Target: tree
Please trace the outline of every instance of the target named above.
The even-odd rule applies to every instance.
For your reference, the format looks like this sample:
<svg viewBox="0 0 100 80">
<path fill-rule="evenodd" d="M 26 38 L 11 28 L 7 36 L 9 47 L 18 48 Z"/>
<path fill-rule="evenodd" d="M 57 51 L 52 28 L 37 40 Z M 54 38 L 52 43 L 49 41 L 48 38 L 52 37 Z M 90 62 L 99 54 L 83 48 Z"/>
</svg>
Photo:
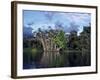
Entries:
<svg viewBox="0 0 100 80">
<path fill-rule="evenodd" d="M 66 46 L 66 40 L 64 30 L 63 32 L 62 30 L 58 32 L 53 38 L 53 42 L 60 48 L 65 48 Z"/>
<path fill-rule="evenodd" d="M 79 42 L 79 39 L 77 35 L 77 32 L 75 31 L 71 31 L 70 34 L 68 44 L 69 49 L 80 49 L 79 44 L 80 46 Z"/>
<path fill-rule="evenodd" d="M 80 47 L 83 49 L 89 50 L 90 48 L 90 44 L 91 40 L 89 39 L 91 39 L 90 32 L 90 27 L 84 27 L 84 29 L 82 33 L 81 31 L 80 38 L 80 45 L 81 43 Z"/>
</svg>

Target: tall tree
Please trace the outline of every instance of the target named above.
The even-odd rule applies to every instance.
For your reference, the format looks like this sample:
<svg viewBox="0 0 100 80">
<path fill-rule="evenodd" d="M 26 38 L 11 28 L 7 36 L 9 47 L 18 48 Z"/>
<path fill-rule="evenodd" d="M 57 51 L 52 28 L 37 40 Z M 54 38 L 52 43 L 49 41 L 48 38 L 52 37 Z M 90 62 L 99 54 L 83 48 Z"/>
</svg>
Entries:
<svg viewBox="0 0 100 80">
<path fill-rule="evenodd" d="M 66 43 L 67 41 L 66 40 L 64 30 L 63 32 L 62 30 L 58 32 L 57 35 L 56 34 L 53 38 L 53 42 L 60 48 L 65 48 L 66 47 Z"/>
</svg>

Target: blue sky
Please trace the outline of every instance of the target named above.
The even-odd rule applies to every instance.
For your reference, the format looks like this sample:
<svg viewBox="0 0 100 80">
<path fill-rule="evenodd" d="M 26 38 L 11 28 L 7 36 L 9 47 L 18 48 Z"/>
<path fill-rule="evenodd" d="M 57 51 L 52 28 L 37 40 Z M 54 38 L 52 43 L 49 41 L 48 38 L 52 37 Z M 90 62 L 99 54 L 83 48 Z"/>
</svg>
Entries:
<svg viewBox="0 0 100 80">
<path fill-rule="evenodd" d="M 49 27 L 50 25 L 52 29 L 56 29 L 58 25 L 59 27 L 59 28 L 63 29 L 66 33 L 68 33 L 72 30 L 77 30 L 79 34 L 81 32 L 82 32 L 84 26 L 89 26 L 91 22 L 91 14 L 89 13 L 81 13 L 73 12 L 75 13 L 69 12 L 60 12 L 44 11 L 36 11 L 32 10 L 34 11 L 28 10 L 23 10 L 23 25 L 26 27 L 31 27 L 33 30 L 33 32 L 38 30 L 38 28 L 42 28 L 40 29 L 45 30 L 49 29 Z"/>
</svg>

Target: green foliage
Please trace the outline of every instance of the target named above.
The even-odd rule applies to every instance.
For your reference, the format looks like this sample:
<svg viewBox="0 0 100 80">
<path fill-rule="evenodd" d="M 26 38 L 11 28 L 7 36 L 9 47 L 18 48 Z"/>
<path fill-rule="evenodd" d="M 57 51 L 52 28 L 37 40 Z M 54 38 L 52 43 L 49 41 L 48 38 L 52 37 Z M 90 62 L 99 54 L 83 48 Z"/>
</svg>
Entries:
<svg viewBox="0 0 100 80">
<path fill-rule="evenodd" d="M 80 50 L 84 49 L 89 50 L 90 48 L 90 42 L 91 42 L 90 38 L 91 40 L 90 35 L 90 29 L 89 28 L 85 28 L 84 31 L 81 32 L 79 36 L 77 36 L 77 32 L 73 31 L 70 33 L 69 40 L 67 44 L 69 45 L 68 48 L 71 49 L 75 49 Z"/>
<path fill-rule="evenodd" d="M 57 43 L 57 47 L 58 46 L 61 48 L 65 48 L 66 46 L 66 42 L 65 33 L 63 31 L 59 31 L 53 38 L 53 41 L 56 45 Z"/>
<path fill-rule="evenodd" d="M 86 50 L 90 50 L 91 46 L 90 42 L 91 44 L 91 34 L 90 36 L 91 32 L 89 31 L 91 31 L 90 27 L 84 27 L 84 31 L 82 32 L 81 33 L 79 37 L 80 39 L 79 43 L 81 48 L 81 49 Z"/>
</svg>

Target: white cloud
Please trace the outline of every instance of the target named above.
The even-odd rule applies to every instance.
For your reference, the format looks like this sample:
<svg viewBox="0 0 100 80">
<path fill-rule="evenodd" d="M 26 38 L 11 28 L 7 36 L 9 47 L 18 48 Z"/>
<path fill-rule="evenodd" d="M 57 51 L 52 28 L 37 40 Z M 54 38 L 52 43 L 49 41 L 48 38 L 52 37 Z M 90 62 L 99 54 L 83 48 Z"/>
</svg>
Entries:
<svg viewBox="0 0 100 80">
<path fill-rule="evenodd" d="M 91 22 L 91 15 L 88 13 L 60 13 L 58 14 L 62 16 L 62 18 L 63 18 L 67 20 L 68 20 L 69 24 L 72 22 L 73 22 L 78 25 L 84 25 L 82 26 L 87 25 Z"/>
</svg>

